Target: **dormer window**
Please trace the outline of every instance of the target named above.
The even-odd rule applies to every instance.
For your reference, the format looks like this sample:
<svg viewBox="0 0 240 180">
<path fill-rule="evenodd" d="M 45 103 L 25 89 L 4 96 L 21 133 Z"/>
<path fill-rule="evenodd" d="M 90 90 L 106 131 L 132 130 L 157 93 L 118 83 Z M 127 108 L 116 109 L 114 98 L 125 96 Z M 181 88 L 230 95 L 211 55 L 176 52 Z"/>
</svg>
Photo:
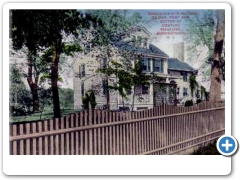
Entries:
<svg viewBox="0 0 240 180">
<path fill-rule="evenodd" d="M 142 42 L 142 46 L 145 48 L 147 48 L 147 38 L 143 38 Z"/>
<path fill-rule="evenodd" d="M 84 48 L 84 53 L 85 55 L 89 53 L 90 53 L 90 45 L 85 45 Z"/>
</svg>

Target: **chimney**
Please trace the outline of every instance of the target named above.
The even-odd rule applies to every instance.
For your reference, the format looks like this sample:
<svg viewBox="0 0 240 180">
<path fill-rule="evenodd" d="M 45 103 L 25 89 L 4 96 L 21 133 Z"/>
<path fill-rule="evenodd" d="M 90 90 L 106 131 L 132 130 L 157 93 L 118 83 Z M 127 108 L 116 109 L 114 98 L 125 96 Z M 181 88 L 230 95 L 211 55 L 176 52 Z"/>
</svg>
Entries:
<svg viewBox="0 0 240 180">
<path fill-rule="evenodd" d="M 179 59 L 179 60 L 184 62 L 185 61 L 185 57 L 184 53 L 185 55 L 184 42 L 180 42 L 180 43 L 173 44 L 173 58 L 175 58 Z"/>
</svg>

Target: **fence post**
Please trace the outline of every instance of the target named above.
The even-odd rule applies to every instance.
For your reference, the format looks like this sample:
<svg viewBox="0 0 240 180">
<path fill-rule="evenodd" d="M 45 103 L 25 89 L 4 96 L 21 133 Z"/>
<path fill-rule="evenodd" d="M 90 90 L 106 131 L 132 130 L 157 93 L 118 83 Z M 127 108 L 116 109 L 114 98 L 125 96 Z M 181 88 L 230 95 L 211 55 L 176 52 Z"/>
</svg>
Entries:
<svg viewBox="0 0 240 180">
<path fill-rule="evenodd" d="M 55 135 L 55 155 L 59 155 L 59 135 L 57 135 L 59 134 Z M 59 120 L 57 117 L 55 120 L 55 130 L 58 130 L 59 128 Z"/>
</svg>

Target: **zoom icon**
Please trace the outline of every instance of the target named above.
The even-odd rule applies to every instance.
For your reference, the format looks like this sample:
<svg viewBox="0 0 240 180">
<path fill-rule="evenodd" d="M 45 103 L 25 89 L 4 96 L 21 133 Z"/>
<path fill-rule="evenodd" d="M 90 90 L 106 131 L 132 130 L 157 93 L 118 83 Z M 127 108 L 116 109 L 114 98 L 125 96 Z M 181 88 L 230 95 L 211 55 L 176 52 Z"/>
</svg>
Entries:
<svg viewBox="0 0 240 180">
<path fill-rule="evenodd" d="M 219 152 L 221 154 L 225 156 L 229 156 L 233 155 L 236 151 L 238 147 L 238 143 L 236 139 L 232 136 L 223 135 L 225 136 L 221 136 L 218 140 L 216 145 Z"/>
</svg>

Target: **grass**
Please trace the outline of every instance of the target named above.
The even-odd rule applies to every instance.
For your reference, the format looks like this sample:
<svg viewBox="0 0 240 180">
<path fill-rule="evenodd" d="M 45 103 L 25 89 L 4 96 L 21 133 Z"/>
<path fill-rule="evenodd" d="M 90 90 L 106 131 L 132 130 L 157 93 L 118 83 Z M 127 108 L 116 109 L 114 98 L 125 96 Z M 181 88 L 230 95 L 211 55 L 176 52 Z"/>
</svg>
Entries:
<svg viewBox="0 0 240 180">
<path fill-rule="evenodd" d="M 216 141 L 212 142 L 214 143 L 210 143 L 205 146 L 203 146 L 199 148 L 189 155 L 221 155 L 218 151 L 216 145 Z"/>
<path fill-rule="evenodd" d="M 24 116 L 11 116 L 9 117 L 10 122 L 25 122 L 36 121 L 40 120 L 40 114 L 41 116 L 41 120 L 48 119 L 52 119 L 53 117 L 53 111 L 47 110 L 45 110 L 42 114 L 42 116 L 40 112 L 39 113 L 35 113 Z M 62 109 L 61 111 L 61 115 L 63 116 L 74 113 L 80 112 L 80 110 L 68 109 Z"/>
</svg>

